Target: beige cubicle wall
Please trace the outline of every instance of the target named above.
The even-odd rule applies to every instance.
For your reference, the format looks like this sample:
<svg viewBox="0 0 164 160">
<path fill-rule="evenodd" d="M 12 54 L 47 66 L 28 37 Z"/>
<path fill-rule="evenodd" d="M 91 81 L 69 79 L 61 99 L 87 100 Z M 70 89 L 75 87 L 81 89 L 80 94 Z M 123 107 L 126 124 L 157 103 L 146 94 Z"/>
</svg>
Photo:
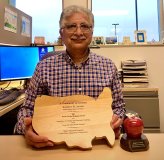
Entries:
<svg viewBox="0 0 164 160">
<path fill-rule="evenodd" d="M 0 44 L 24 45 L 30 45 L 32 41 L 32 17 L 22 11 L 19 10 L 12 6 L 7 4 L 6 1 L 2 0 L 1 2 L 0 0 Z M 11 15 L 13 11 L 14 14 L 13 15 L 16 14 L 17 18 L 16 32 L 14 32 L 4 29 L 5 21 L 5 10 L 8 9 L 11 13 Z M 23 34 L 22 29 L 22 18 L 27 19 L 30 23 L 29 29 L 30 31 L 29 35 L 27 35 Z M 10 15 L 9 18 L 11 18 Z M 26 27 L 28 27 L 27 25 Z"/>
</svg>

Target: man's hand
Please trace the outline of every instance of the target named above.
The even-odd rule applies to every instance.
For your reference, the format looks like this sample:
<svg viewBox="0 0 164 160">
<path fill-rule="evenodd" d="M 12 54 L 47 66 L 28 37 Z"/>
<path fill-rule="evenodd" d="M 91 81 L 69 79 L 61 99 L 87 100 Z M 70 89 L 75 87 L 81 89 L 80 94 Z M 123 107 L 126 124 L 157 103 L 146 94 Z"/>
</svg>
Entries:
<svg viewBox="0 0 164 160">
<path fill-rule="evenodd" d="M 39 148 L 51 146 L 54 146 L 53 142 L 49 141 L 47 137 L 37 135 L 34 131 L 32 127 L 32 118 L 26 118 L 24 119 L 25 127 L 25 137 L 26 143 L 34 147 Z"/>
<path fill-rule="evenodd" d="M 119 118 L 119 116 L 115 114 L 113 114 L 111 123 L 111 127 L 112 127 L 115 133 L 115 138 L 118 139 L 120 135 L 120 126 L 122 125 L 123 121 L 123 119 Z"/>
</svg>

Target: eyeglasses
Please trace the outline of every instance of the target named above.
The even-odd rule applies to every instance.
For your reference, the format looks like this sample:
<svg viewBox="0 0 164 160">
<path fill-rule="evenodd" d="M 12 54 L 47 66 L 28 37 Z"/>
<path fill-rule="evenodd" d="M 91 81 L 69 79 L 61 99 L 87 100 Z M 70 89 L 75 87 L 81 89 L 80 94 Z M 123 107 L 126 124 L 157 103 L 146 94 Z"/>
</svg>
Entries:
<svg viewBox="0 0 164 160">
<path fill-rule="evenodd" d="M 60 29 L 66 29 L 69 33 L 73 33 L 77 31 L 77 28 L 80 27 L 81 31 L 84 33 L 89 33 L 91 31 L 92 27 L 91 25 L 85 24 L 81 23 L 83 24 L 79 24 L 81 25 L 79 26 L 76 24 L 67 24 L 63 27 Z"/>
</svg>

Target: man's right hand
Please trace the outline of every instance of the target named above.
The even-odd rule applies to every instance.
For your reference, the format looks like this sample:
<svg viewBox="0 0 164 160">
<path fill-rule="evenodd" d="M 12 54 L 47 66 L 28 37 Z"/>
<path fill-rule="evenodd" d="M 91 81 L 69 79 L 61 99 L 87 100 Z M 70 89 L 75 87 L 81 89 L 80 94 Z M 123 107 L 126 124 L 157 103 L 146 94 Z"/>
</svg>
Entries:
<svg viewBox="0 0 164 160">
<path fill-rule="evenodd" d="M 54 146 L 54 143 L 47 139 L 49 138 L 42 136 L 36 134 L 33 129 L 32 124 L 32 118 L 28 118 L 30 117 L 24 119 L 25 127 L 25 137 L 26 143 L 34 147 L 39 148 L 51 146 Z"/>
</svg>

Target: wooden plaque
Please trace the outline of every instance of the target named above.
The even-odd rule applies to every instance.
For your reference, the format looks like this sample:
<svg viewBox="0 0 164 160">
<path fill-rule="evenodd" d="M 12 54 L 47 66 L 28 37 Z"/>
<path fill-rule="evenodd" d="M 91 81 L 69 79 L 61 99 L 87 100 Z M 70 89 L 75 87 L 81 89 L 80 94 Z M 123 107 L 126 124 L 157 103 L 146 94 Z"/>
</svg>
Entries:
<svg viewBox="0 0 164 160">
<path fill-rule="evenodd" d="M 33 120 L 32 122 L 34 130 L 40 135 L 48 137 L 52 141 L 56 144 L 60 144 L 65 143 L 69 148 L 78 147 L 85 149 L 92 149 L 92 139 L 101 139 L 105 138 L 110 146 L 113 147 L 115 139 L 115 135 L 113 130 L 110 125 L 113 113 L 111 106 L 112 100 L 111 92 L 109 88 L 105 88 L 104 90 L 97 99 L 88 96 L 82 95 L 76 95 L 64 97 L 41 96 L 37 98 L 35 103 Z"/>
</svg>

